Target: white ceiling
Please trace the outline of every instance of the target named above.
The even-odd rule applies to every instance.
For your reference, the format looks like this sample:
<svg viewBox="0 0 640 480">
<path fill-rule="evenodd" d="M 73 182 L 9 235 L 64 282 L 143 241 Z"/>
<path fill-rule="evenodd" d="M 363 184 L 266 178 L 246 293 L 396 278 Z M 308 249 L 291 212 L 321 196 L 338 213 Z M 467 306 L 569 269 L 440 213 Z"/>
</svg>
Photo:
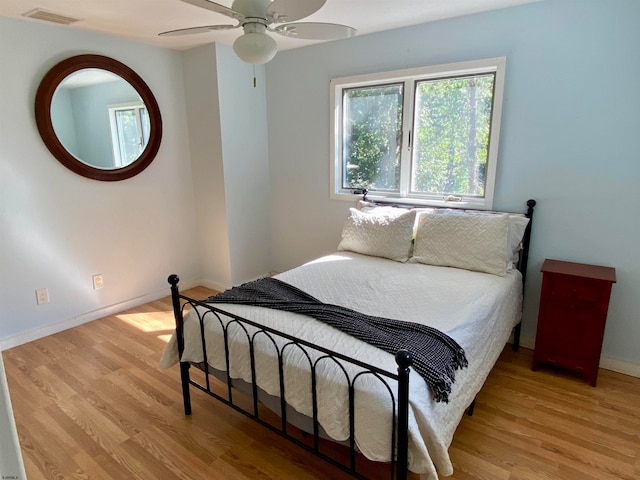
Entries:
<svg viewBox="0 0 640 480">
<path fill-rule="evenodd" d="M 242 33 L 241 29 L 218 31 L 179 37 L 157 37 L 158 33 L 169 30 L 205 25 L 236 23 L 227 17 L 177 0 L 0 0 L 0 16 L 23 18 L 23 14 L 37 8 L 58 14 L 81 19 L 67 27 L 106 33 L 168 48 L 182 50 L 208 43 L 218 42 L 230 45 Z M 357 28 L 359 35 L 463 15 L 539 1 L 535 0 L 327 0 L 326 4 L 317 12 L 308 17 L 304 21 L 339 23 Z M 280 49 L 294 48 L 318 42 L 283 37 L 273 34 Z M 233 0 L 217 0 L 221 4 L 230 7 Z"/>
</svg>

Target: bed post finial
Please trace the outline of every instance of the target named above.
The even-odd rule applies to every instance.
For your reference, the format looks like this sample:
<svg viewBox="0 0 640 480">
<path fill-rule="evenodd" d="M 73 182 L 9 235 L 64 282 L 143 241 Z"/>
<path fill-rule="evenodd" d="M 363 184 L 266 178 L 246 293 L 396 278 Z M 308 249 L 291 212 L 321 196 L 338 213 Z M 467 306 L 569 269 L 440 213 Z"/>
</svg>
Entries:
<svg viewBox="0 0 640 480">
<path fill-rule="evenodd" d="M 397 480 L 406 480 L 408 477 L 408 432 L 409 402 L 409 381 L 410 367 L 412 363 L 412 356 L 410 352 L 406 350 L 401 350 L 396 353 L 395 359 L 398 366 L 398 431 L 397 454 Z"/>
<path fill-rule="evenodd" d="M 406 350 L 401 350 L 397 352 L 395 357 L 397 365 L 399 366 L 399 371 L 402 367 L 403 370 L 411 366 L 412 362 L 412 356 L 410 352 Z"/>
<path fill-rule="evenodd" d="M 177 287 L 177 285 L 179 281 L 179 276 L 175 274 L 173 274 L 168 277 L 168 283 L 173 287 Z"/>
</svg>

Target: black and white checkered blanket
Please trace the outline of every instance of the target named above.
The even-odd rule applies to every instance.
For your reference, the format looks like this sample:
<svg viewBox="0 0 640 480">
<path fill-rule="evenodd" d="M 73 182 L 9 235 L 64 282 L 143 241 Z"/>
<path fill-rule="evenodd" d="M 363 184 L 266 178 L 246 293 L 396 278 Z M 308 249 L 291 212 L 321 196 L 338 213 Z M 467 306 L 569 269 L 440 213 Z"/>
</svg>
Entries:
<svg viewBox="0 0 640 480">
<path fill-rule="evenodd" d="M 356 338 L 394 355 L 400 350 L 406 349 L 412 354 L 414 368 L 425 380 L 437 401 L 448 402 L 456 370 L 468 366 L 464 350 L 449 336 L 431 327 L 415 323 L 367 315 L 344 307 L 323 303 L 300 289 L 274 278 L 263 278 L 231 289 L 211 297 L 206 301 L 212 303 L 243 304 L 281 310 L 306 315 L 328 324 Z"/>
</svg>

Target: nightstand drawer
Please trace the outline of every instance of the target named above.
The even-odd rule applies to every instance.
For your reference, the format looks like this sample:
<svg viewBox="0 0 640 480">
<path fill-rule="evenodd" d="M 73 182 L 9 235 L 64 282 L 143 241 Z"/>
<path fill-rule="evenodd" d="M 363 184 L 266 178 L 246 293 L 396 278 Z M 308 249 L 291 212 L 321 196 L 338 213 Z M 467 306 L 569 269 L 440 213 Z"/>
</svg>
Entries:
<svg viewBox="0 0 640 480">
<path fill-rule="evenodd" d="M 550 290 L 551 298 L 555 300 L 565 300 L 569 302 L 597 302 L 601 300 L 603 296 L 602 282 L 598 281 L 593 281 L 565 275 L 553 275 L 550 280 Z"/>
<path fill-rule="evenodd" d="M 561 298 L 562 299 L 551 298 L 546 305 L 544 314 L 549 317 L 550 322 L 552 318 L 561 323 L 568 323 L 574 326 L 582 325 L 586 323 L 599 325 L 602 320 L 598 306 L 594 301 L 569 299 Z"/>
</svg>

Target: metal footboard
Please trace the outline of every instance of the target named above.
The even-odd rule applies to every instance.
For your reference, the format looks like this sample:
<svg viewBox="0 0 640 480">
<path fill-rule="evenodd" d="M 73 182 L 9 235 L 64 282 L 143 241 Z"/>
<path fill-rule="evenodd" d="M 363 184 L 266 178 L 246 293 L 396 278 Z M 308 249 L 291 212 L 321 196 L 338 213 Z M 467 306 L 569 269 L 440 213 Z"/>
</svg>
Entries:
<svg viewBox="0 0 640 480">
<path fill-rule="evenodd" d="M 180 359 L 185 347 L 183 334 L 185 309 L 195 309 L 199 320 L 203 363 L 198 366 L 203 372 L 203 380 L 197 381 L 190 377 L 190 363 L 180 361 L 180 367 L 185 415 L 191 414 L 190 386 L 195 387 L 333 465 L 357 478 L 366 479 L 359 467 L 358 456 L 355 440 L 355 402 L 357 381 L 365 377 L 374 378 L 384 386 L 383 390 L 388 393 L 391 404 L 391 430 L 389 479 L 406 480 L 408 476 L 408 438 L 410 353 L 403 350 L 396 354 L 398 373 L 392 373 L 303 340 L 225 311 L 210 304 L 190 298 L 179 293 L 179 276 L 171 275 L 168 279 L 171 286 L 172 301 L 176 325 L 176 336 Z M 329 363 L 343 373 L 348 390 L 349 417 L 348 460 L 343 463 L 321 449 L 322 430 L 318 420 L 318 368 Z M 307 443 L 291 432 L 296 429 L 289 424 L 285 391 L 284 354 L 293 349 L 298 350 L 305 360 L 309 371 L 311 388 L 311 427 L 307 433 L 313 437 Z M 262 392 L 256 380 L 256 352 L 255 347 L 257 339 L 272 345 L 277 356 L 279 380 L 278 406 L 271 407 L 280 418 L 278 426 L 266 421 L 261 414 L 259 397 Z M 251 376 L 249 384 L 250 407 L 242 406 L 237 399 L 239 395 L 229 372 L 230 364 L 230 327 L 244 333 L 249 349 Z M 207 346 L 204 341 L 205 321 L 219 322 L 223 334 L 226 369 L 224 376 L 217 375 L 207 361 Z M 226 396 L 214 390 L 211 384 L 217 376 L 226 382 Z"/>
</svg>

